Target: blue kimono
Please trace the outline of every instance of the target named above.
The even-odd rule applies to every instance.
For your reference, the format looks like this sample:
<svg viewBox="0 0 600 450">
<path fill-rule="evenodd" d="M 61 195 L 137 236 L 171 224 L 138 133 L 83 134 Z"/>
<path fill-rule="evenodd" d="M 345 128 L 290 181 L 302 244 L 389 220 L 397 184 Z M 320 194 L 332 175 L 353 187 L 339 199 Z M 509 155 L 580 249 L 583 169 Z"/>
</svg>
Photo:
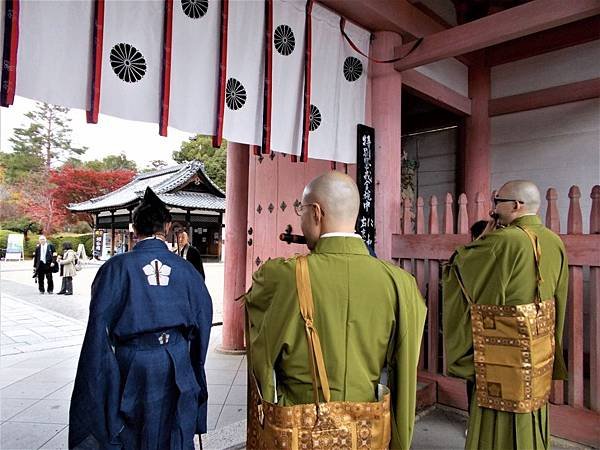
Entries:
<svg viewBox="0 0 600 450">
<path fill-rule="evenodd" d="M 78 366 L 69 415 L 69 448 L 86 449 L 167 450 L 192 450 L 194 434 L 206 432 L 207 406 L 207 386 L 204 368 L 212 320 L 212 302 L 203 279 L 193 265 L 170 251 L 160 239 L 148 239 L 139 242 L 131 252 L 114 256 L 100 268 L 93 283 L 89 320 Z"/>
</svg>

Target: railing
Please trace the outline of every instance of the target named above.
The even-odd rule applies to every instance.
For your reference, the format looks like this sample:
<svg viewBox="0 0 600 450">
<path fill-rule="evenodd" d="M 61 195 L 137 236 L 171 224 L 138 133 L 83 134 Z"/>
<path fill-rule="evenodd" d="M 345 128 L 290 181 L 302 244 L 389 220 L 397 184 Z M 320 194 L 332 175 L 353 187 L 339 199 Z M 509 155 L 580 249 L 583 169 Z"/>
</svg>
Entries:
<svg viewBox="0 0 600 450">
<path fill-rule="evenodd" d="M 569 373 L 567 382 L 554 381 L 551 399 L 551 430 L 555 435 L 596 447 L 600 447 L 600 329 L 600 186 L 596 184 L 591 191 L 592 202 L 589 221 L 589 234 L 583 234 L 583 218 L 580 202 L 580 187 L 572 186 L 568 194 L 569 202 L 566 234 L 561 234 L 557 191 L 551 187 L 547 192 L 546 226 L 560 236 L 565 245 L 569 262 L 569 292 L 565 330 L 563 341 Z M 428 306 L 428 316 L 419 365 L 421 379 L 436 383 L 436 402 L 467 409 L 466 392 L 463 381 L 445 376 L 445 361 L 441 331 L 441 310 L 443 305 L 440 281 L 441 266 L 457 247 L 470 241 L 467 207 L 468 199 L 464 193 L 459 196 L 457 209 L 453 204 L 453 197 L 447 193 L 442 209 L 440 226 L 438 199 L 434 196 L 430 198 L 427 218 L 423 199 L 419 197 L 414 208 L 409 199 L 404 201 L 402 207 L 402 234 L 394 235 L 392 242 L 392 256 L 400 266 L 414 275 Z M 485 195 L 477 194 L 473 209 L 476 221 L 487 217 L 486 199 Z M 455 208 L 458 212 L 455 221 L 454 214 Z"/>
</svg>

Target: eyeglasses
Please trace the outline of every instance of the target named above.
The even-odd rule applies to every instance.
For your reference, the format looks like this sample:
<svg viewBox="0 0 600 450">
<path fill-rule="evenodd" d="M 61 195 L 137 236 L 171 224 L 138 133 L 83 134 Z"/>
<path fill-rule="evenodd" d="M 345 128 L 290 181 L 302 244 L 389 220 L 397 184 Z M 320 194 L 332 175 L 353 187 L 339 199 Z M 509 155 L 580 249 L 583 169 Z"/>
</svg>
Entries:
<svg viewBox="0 0 600 450">
<path fill-rule="evenodd" d="M 519 200 L 495 197 L 493 200 L 494 206 L 496 206 L 500 203 L 507 202 L 515 202 L 519 204 L 524 204 L 524 202 Z"/>
<path fill-rule="evenodd" d="M 321 215 L 323 216 L 325 215 L 324 211 L 321 206 L 317 203 L 309 203 L 305 204 L 296 204 L 294 205 L 294 209 L 295 213 L 299 216 L 302 216 L 302 214 L 305 208 L 310 206 L 314 206 L 318 205 L 319 206 L 321 211 Z"/>
</svg>

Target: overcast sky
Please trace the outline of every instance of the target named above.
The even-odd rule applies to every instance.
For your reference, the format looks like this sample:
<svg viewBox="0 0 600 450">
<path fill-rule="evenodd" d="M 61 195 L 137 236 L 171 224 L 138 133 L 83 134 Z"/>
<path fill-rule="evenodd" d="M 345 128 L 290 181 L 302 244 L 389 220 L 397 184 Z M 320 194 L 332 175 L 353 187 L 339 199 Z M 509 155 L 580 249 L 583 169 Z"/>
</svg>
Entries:
<svg viewBox="0 0 600 450">
<path fill-rule="evenodd" d="M 182 141 L 186 140 L 191 135 L 174 129 L 169 129 L 168 137 L 161 137 L 158 133 L 158 124 L 145 123 L 120 119 L 100 114 L 98 124 L 87 124 L 85 111 L 72 109 L 68 114 L 72 120 L 70 125 L 73 130 L 72 136 L 73 146 L 86 146 L 90 148 L 81 159 L 87 160 L 100 159 L 106 155 L 124 152 L 128 158 L 135 161 L 140 169 L 145 167 L 150 161 L 160 159 L 172 164 L 172 152 L 180 147 Z M 30 122 L 23 114 L 35 109 L 35 101 L 20 97 L 15 97 L 14 104 L 9 108 L 0 108 L 0 148 L 3 152 L 12 150 L 12 146 L 9 140 L 15 127 L 27 126 Z"/>
</svg>

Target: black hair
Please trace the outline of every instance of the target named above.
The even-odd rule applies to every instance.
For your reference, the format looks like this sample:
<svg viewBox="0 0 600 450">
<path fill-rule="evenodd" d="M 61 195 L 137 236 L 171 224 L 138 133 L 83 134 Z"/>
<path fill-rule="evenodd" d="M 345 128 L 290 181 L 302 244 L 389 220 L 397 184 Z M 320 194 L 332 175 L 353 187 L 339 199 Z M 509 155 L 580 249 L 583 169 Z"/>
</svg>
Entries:
<svg viewBox="0 0 600 450">
<path fill-rule="evenodd" d="M 164 231 L 164 225 L 172 221 L 171 215 L 168 209 L 160 199 L 148 188 L 141 204 L 137 206 L 133 212 L 133 225 L 137 233 L 144 236 L 151 236 L 156 233 Z"/>
<path fill-rule="evenodd" d="M 63 251 L 71 250 L 73 247 L 72 248 L 72 243 L 68 241 L 64 241 L 62 244 Z"/>
<path fill-rule="evenodd" d="M 482 234 L 486 227 L 488 223 L 489 222 L 485 220 L 481 220 L 476 222 L 472 225 L 470 229 L 471 237 L 472 240 L 475 240 Z"/>
</svg>

